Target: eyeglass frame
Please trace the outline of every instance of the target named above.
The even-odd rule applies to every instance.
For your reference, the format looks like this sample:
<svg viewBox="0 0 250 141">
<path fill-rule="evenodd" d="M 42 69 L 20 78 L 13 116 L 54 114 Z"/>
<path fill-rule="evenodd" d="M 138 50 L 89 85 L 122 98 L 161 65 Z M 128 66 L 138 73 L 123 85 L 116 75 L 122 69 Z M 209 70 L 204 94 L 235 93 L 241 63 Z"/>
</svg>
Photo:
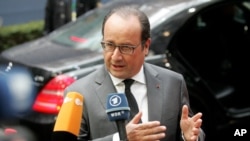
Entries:
<svg viewBox="0 0 250 141">
<path fill-rule="evenodd" d="M 114 51 L 116 48 L 117 46 L 118 48 L 120 52 L 120 53 L 125 54 L 133 54 L 135 49 L 140 45 L 142 44 L 143 46 L 144 42 L 144 41 L 141 42 L 137 45 L 116 45 L 115 43 L 102 41 L 101 42 L 102 47 L 105 52 L 114 52 Z M 105 50 L 106 47 L 105 44 L 112 44 L 112 46 L 115 47 L 111 50 Z M 128 49 L 132 49 L 131 50 L 130 52 L 126 52 L 122 51 L 122 49 L 120 48 L 125 47 Z"/>
</svg>

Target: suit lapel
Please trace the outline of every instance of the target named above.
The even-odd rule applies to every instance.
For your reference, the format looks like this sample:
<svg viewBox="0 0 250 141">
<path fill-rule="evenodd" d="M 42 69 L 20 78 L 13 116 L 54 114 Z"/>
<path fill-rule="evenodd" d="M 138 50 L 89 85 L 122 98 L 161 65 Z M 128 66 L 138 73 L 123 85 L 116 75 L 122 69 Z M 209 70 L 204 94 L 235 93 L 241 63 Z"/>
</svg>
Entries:
<svg viewBox="0 0 250 141">
<path fill-rule="evenodd" d="M 112 93 L 116 93 L 116 90 L 108 73 L 105 68 L 104 66 L 97 75 L 95 79 L 95 83 L 97 84 L 96 87 L 96 92 L 98 96 L 100 101 L 106 110 L 106 102 L 108 94 Z"/>
<path fill-rule="evenodd" d="M 100 69 L 95 78 L 96 88 L 95 87 L 96 91 L 97 94 L 98 98 L 98 99 L 102 105 L 104 110 L 106 110 L 107 98 L 110 93 L 116 93 L 116 91 L 115 87 L 114 87 L 111 79 L 106 69 L 104 68 L 106 67 L 102 67 L 102 69 Z M 117 123 L 113 122 L 113 127 L 117 129 L 116 124 Z M 108 116 L 107 117 L 108 119 Z"/>
<path fill-rule="evenodd" d="M 161 80 L 157 78 L 158 73 L 149 66 L 146 63 L 145 65 L 145 69 L 146 83 L 147 87 L 148 103 L 148 111 L 149 121 L 156 120 L 161 120 L 162 110 L 163 95 L 162 88 L 162 84 Z"/>
</svg>

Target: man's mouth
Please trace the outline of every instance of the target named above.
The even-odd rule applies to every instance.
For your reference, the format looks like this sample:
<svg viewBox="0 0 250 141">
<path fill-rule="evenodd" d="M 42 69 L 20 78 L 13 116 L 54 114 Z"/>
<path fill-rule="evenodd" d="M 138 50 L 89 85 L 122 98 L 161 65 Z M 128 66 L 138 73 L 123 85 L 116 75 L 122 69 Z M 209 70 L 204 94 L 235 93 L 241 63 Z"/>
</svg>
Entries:
<svg viewBox="0 0 250 141">
<path fill-rule="evenodd" d="M 115 69 L 121 69 L 125 66 L 121 65 L 118 65 L 112 64 L 112 67 Z"/>
</svg>

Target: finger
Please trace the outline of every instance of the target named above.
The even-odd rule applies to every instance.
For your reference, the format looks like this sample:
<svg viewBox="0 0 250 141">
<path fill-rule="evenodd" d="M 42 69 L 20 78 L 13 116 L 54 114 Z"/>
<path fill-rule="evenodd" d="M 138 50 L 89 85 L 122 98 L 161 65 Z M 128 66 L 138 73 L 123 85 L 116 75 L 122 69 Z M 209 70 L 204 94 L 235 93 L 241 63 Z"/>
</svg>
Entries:
<svg viewBox="0 0 250 141">
<path fill-rule="evenodd" d="M 137 129 L 138 130 L 139 130 L 143 131 L 144 135 L 150 135 L 154 134 L 163 133 L 167 130 L 167 127 L 163 125 L 162 124 L 161 126 L 159 121 L 152 121 L 148 122 L 140 124 L 139 125 Z"/>
<path fill-rule="evenodd" d="M 182 108 L 182 114 L 181 118 L 184 119 L 188 119 L 188 112 L 189 114 L 187 105 L 184 105 Z"/>
<path fill-rule="evenodd" d="M 160 126 L 160 122 L 158 121 L 150 121 L 142 124 L 140 124 L 139 129 L 152 129 L 152 128 Z"/>
<path fill-rule="evenodd" d="M 151 121 L 153 122 L 149 122 L 148 124 L 142 124 L 145 125 L 141 128 L 143 128 L 143 140 L 151 140 L 149 141 L 155 140 L 153 141 L 158 140 L 165 137 L 165 133 L 167 129 L 167 127 L 165 126 L 161 126 L 159 121 Z"/>
<path fill-rule="evenodd" d="M 191 138 L 191 139 L 196 140 L 197 140 L 198 137 L 200 133 L 200 130 L 198 128 L 194 128 L 193 130 L 193 134 Z"/>
<path fill-rule="evenodd" d="M 192 117 L 193 122 L 194 121 L 198 121 L 196 120 L 201 119 L 202 115 L 202 113 L 198 113 L 196 114 Z"/>
<path fill-rule="evenodd" d="M 148 133 L 151 134 L 163 133 L 164 132 L 167 130 L 166 126 L 156 126 L 158 127 L 149 128 Z"/>
<path fill-rule="evenodd" d="M 194 127 L 195 126 L 197 128 L 201 127 L 202 123 L 202 119 L 198 119 L 195 123 Z"/>
<path fill-rule="evenodd" d="M 157 134 L 153 134 L 147 135 L 143 137 L 143 140 L 152 141 L 152 140 L 155 141 L 160 141 L 160 139 L 164 138 L 166 136 L 165 133 L 159 133 Z"/>
<path fill-rule="evenodd" d="M 140 121 L 142 117 L 142 112 L 141 111 L 137 113 L 131 121 L 131 123 L 136 124 L 138 124 Z"/>
</svg>

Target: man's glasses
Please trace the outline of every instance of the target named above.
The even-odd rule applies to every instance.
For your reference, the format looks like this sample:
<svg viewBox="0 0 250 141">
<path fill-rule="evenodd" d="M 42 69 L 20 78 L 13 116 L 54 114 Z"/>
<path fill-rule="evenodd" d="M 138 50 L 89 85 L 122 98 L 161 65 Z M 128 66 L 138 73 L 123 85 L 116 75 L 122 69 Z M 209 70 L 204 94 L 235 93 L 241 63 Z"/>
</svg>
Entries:
<svg viewBox="0 0 250 141">
<path fill-rule="evenodd" d="M 113 52 L 116 48 L 117 47 L 118 47 L 120 52 L 123 54 L 133 54 L 135 48 L 141 44 L 141 43 L 135 46 L 129 45 L 115 45 L 115 44 L 110 42 L 106 42 L 102 41 L 101 44 L 104 51 L 109 52 Z"/>
</svg>

